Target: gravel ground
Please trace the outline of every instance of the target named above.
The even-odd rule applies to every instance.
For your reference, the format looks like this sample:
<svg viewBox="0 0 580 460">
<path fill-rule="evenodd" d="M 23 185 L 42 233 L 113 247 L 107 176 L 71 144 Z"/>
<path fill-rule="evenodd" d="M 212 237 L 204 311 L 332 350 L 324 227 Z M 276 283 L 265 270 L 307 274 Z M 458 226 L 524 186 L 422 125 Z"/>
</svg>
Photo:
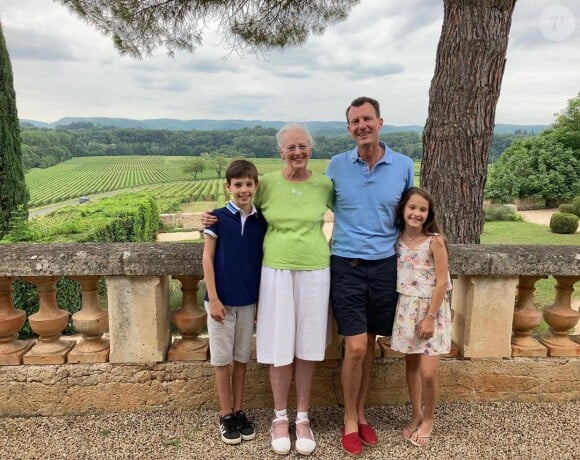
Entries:
<svg viewBox="0 0 580 460">
<path fill-rule="evenodd" d="M 258 433 L 255 439 L 237 446 L 228 446 L 222 443 L 218 434 L 216 412 L 207 410 L 82 416 L 50 417 L 0 418 L 0 459 L 195 459 L 283 459 L 270 451 L 268 429 L 272 414 L 269 409 L 247 410 L 257 425 Z M 446 403 L 439 406 L 431 445 L 425 449 L 415 447 L 403 440 L 401 431 L 410 414 L 409 407 L 390 406 L 370 408 L 368 412 L 369 421 L 376 427 L 380 441 L 379 446 L 366 449 L 361 459 L 554 459 L 563 460 L 580 458 L 579 434 L 580 420 L 580 402 L 536 404 L 492 402 L 488 403 Z M 319 445 L 310 459 L 334 459 L 349 458 L 340 448 L 339 433 L 342 411 L 338 408 L 311 410 L 310 418 Z M 290 453 L 288 459 L 303 458 L 295 453 Z"/>
</svg>

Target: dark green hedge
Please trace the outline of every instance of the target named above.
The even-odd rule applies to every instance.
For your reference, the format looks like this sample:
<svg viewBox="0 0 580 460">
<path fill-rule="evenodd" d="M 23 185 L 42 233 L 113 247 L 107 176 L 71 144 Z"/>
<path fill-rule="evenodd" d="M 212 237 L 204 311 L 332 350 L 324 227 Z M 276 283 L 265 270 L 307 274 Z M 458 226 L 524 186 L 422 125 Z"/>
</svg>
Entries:
<svg viewBox="0 0 580 460">
<path fill-rule="evenodd" d="M 6 243 L 25 242 L 45 243 L 60 242 L 80 243 L 89 242 L 139 242 L 154 241 L 156 234 L 160 227 L 159 211 L 155 198 L 145 194 L 122 194 L 83 204 L 67 206 L 59 209 L 46 216 L 33 219 L 27 223 L 17 227 L 1 241 Z"/>
</svg>

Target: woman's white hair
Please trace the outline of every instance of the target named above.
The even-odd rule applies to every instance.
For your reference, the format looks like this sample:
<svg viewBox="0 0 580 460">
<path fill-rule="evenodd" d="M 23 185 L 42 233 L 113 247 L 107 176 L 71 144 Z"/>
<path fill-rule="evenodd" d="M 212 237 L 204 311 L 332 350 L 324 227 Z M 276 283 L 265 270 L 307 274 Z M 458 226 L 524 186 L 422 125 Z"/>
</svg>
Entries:
<svg viewBox="0 0 580 460">
<path fill-rule="evenodd" d="M 308 144 L 311 149 L 314 148 L 314 139 L 306 128 L 306 127 L 298 123 L 291 122 L 285 125 L 277 132 L 276 137 L 279 149 L 283 147 L 282 143 L 282 139 L 283 135 L 290 131 L 299 130 L 303 131 L 307 138 Z"/>
</svg>

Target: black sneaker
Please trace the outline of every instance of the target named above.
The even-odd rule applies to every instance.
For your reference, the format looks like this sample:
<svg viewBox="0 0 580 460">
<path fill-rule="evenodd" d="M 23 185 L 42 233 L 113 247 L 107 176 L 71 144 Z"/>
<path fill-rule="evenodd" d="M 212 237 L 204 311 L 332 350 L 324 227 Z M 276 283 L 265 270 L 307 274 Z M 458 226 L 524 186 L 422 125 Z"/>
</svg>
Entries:
<svg viewBox="0 0 580 460">
<path fill-rule="evenodd" d="M 241 443 L 242 438 L 238 429 L 238 424 L 236 415 L 233 413 L 231 413 L 219 418 L 219 422 L 221 433 L 221 438 L 224 443 L 231 445 L 233 445 Z"/>
<path fill-rule="evenodd" d="M 246 415 L 243 410 L 240 410 L 235 413 L 235 417 L 237 418 L 237 426 L 242 440 L 247 441 L 254 439 L 256 435 L 255 425 L 247 419 Z"/>
</svg>

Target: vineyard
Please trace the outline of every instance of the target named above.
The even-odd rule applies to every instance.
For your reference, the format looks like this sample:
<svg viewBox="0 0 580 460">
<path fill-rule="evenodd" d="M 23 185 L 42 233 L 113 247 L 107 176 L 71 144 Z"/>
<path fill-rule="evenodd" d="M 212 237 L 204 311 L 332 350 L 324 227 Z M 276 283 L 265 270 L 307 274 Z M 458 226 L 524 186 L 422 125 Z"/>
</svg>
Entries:
<svg viewBox="0 0 580 460">
<path fill-rule="evenodd" d="M 218 179 L 216 171 L 209 168 L 199 174 L 196 181 L 182 170 L 189 158 L 185 157 L 151 156 L 118 156 L 116 157 L 78 157 L 45 169 L 33 169 L 25 175 L 30 194 L 29 208 L 33 208 L 78 199 L 79 196 L 92 196 L 120 190 L 133 189 L 140 192 L 153 193 L 155 197 L 164 202 L 162 208 L 175 208 L 178 204 L 190 201 L 210 201 L 225 202 L 224 184 L 225 179 Z M 281 169 L 283 163 L 278 159 L 252 159 L 261 174 Z M 324 173 L 328 160 L 310 160 L 309 167 L 316 173 Z"/>
</svg>

